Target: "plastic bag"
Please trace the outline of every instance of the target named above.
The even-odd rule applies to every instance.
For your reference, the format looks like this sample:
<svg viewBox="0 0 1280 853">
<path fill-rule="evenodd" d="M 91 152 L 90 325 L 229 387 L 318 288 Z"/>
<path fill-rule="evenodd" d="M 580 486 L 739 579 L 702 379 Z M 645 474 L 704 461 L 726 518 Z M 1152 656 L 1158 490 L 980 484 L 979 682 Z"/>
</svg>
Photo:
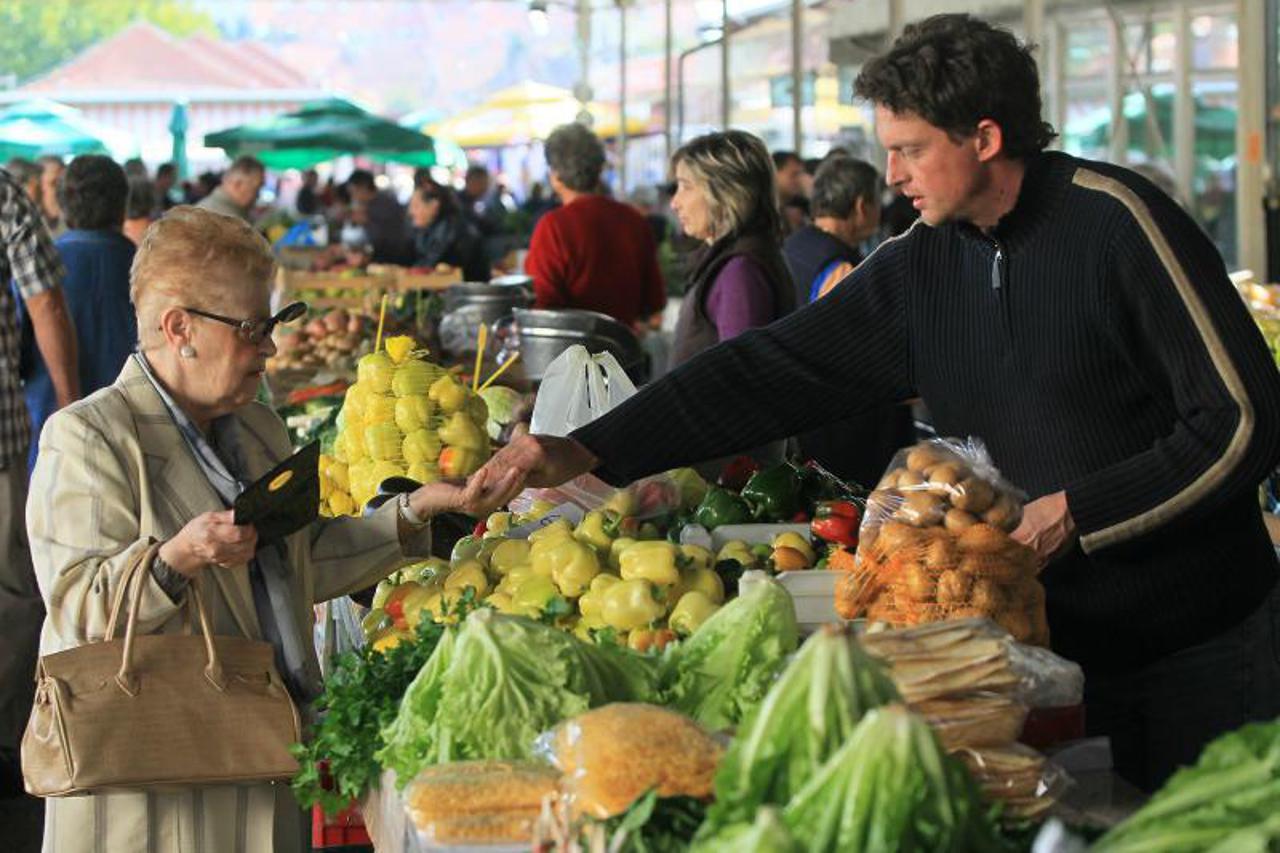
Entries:
<svg viewBox="0 0 1280 853">
<path fill-rule="evenodd" d="M 1009 643 L 1009 653 L 1011 665 L 1018 676 L 1018 698 L 1030 708 L 1058 708 L 1082 704 L 1084 700 L 1084 675 L 1080 666 L 1043 648 L 1016 643 Z"/>
<path fill-rule="evenodd" d="M 534 434 L 564 436 L 607 412 L 634 394 L 636 388 L 613 354 L 608 351 L 592 355 L 582 345 L 574 345 L 565 350 L 548 365 L 538 392 L 532 416 L 530 432 Z"/>
<path fill-rule="evenodd" d="M 1029 711 L 1024 705 L 1008 697 L 997 694 L 972 693 L 957 699 L 934 699 L 912 704 L 912 709 L 923 716 L 934 730 L 943 746 L 949 750 L 964 748 L 995 747 L 1010 744 L 1017 740 Z"/>
<path fill-rule="evenodd" d="M 897 626 L 966 618 L 991 618 L 1021 642 L 1048 645 L 1043 588 L 1036 579 L 1039 563 L 1036 553 L 1008 536 L 1019 524 L 1025 495 L 1003 479 L 979 440 L 935 439 L 898 452 L 886 474 L 869 499 L 861 527 L 855 568 L 837 586 L 837 611 L 845 618 L 863 617 Z"/>
<path fill-rule="evenodd" d="M 638 703 L 613 703 L 571 718 L 540 737 L 535 750 L 564 773 L 563 787 L 573 813 L 603 819 L 625 812 L 637 798 L 656 787 L 658 797 L 687 796 L 705 798 L 712 795 L 714 774 L 724 750 L 720 742 L 692 719 L 661 707 Z"/>
<path fill-rule="evenodd" d="M 1001 816 L 1007 822 L 1036 819 L 1043 816 L 1072 784 L 1067 773 L 1038 752 L 1021 744 L 1016 743 L 997 747 L 968 748 L 956 750 L 951 753 L 964 762 L 988 799 L 1003 804 Z"/>
<path fill-rule="evenodd" d="M 540 762 L 488 761 L 465 761 L 442 764 L 426 768 L 407 786 L 404 795 L 405 808 L 424 841 L 437 844 L 529 843 L 544 802 L 560 795 L 560 773 Z"/>
</svg>

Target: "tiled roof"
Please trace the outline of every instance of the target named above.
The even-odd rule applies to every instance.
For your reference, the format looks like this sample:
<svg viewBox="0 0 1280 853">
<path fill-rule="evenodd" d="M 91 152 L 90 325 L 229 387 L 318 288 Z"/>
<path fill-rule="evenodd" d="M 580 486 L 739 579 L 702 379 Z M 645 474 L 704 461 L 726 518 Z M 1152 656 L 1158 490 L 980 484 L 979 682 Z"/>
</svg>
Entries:
<svg viewBox="0 0 1280 853">
<path fill-rule="evenodd" d="M 202 89 L 239 90 L 304 88 L 310 85 L 308 77 L 251 43 L 221 42 L 200 35 L 180 39 L 147 22 L 136 22 L 22 87 L 23 91 L 57 94 L 88 90 L 128 91 L 185 88 L 195 93 Z"/>
</svg>

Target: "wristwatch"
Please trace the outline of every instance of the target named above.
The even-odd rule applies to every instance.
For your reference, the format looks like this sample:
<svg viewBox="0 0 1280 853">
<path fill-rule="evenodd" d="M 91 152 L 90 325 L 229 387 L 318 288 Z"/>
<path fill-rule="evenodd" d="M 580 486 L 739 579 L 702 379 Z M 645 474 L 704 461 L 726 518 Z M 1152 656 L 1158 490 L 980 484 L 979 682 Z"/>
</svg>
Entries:
<svg viewBox="0 0 1280 853">
<path fill-rule="evenodd" d="M 421 528 L 426 526 L 430 521 L 430 517 L 422 518 L 412 509 L 409 493 L 400 493 L 397 499 L 398 512 L 401 519 L 408 525 L 415 528 Z"/>
</svg>

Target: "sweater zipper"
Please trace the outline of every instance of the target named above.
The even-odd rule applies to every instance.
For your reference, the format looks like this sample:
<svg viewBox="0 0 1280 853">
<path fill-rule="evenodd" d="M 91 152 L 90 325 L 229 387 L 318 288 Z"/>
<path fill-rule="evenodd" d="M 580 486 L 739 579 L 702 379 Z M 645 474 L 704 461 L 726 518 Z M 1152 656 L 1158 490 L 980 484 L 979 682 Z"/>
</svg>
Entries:
<svg viewBox="0 0 1280 853">
<path fill-rule="evenodd" d="M 1003 246 L 998 239 L 992 238 L 995 252 L 993 257 L 991 275 L 992 289 L 996 296 L 1002 324 L 1008 340 L 1012 341 L 1012 332 L 1007 293 L 1008 282 L 1005 267 L 1006 254 Z"/>
</svg>

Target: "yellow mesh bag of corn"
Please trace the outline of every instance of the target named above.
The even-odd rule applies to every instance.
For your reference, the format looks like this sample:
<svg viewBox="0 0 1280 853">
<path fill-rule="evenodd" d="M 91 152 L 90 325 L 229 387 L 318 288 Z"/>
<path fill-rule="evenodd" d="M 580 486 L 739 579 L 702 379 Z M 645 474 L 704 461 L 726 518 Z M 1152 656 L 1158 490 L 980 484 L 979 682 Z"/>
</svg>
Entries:
<svg viewBox="0 0 1280 853">
<path fill-rule="evenodd" d="M 563 785 L 573 813 L 603 819 L 622 813 L 639 797 L 655 787 L 659 797 L 686 796 L 704 798 L 712 796 L 714 775 L 724 750 L 718 740 L 690 718 L 658 706 L 639 703 L 613 703 L 569 719 L 540 739 L 539 751 L 564 773 Z"/>
</svg>

